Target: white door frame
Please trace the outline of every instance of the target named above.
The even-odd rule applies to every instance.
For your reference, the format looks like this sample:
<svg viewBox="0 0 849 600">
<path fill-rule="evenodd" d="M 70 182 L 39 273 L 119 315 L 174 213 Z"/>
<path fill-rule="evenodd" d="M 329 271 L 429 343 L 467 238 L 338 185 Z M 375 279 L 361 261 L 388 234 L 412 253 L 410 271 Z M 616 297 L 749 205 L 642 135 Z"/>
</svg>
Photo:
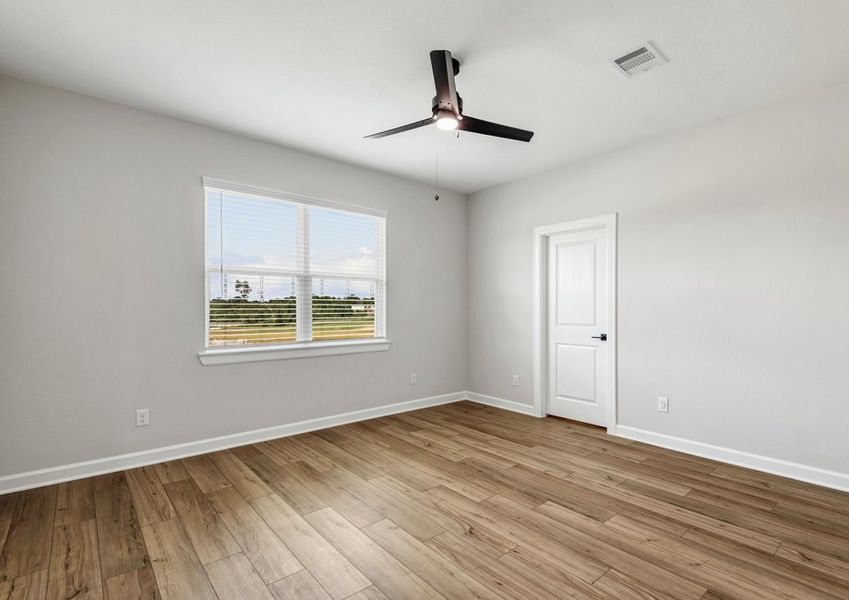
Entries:
<svg viewBox="0 0 849 600">
<path fill-rule="evenodd" d="M 616 289 L 617 275 L 617 213 L 542 226 L 534 227 L 533 234 L 533 389 L 534 413 L 541 418 L 546 415 L 547 381 L 547 281 L 548 277 L 547 262 L 548 238 L 553 235 L 591 229 L 607 228 L 609 266 L 608 273 L 608 287 L 610 297 L 608 323 L 608 343 L 610 354 L 610 364 L 608 380 L 607 432 L 615 435 L 617 411 L 617 321 L 617 293 Z"/>
</svg>

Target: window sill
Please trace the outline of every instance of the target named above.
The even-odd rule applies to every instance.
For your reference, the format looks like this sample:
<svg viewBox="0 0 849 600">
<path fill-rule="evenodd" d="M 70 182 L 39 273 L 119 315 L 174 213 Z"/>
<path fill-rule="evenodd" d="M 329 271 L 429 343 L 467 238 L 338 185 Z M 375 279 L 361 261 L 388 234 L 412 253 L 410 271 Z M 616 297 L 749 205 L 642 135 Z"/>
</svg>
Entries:
<svg viewBox="0 0 849 600">
<path fill-rule="evenodd" d="M 213 349 L 209 349 L 199 352 L 198 356 L 202 365 L 208 366 L 300 358 L 369 352 L 384 351 L 389 349 L 391 342 L 384 338 L 379 339 L 349 340 L 320 342 L 308 342 L 286 345 Z"/>
</svg>

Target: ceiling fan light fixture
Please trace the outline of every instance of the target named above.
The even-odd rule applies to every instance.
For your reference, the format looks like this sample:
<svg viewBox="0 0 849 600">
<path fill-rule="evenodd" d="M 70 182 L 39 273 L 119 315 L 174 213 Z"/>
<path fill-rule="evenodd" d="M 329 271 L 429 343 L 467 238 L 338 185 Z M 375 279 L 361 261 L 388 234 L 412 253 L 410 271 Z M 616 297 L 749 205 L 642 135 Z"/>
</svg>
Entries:
<svg viewBox="0 0 849 600">
<path fill-rule="evenodd" d="M 444 130 L 455 130 L 458 126 L 458 122 L 457 118 L 453 112 L 445 110 L 440 110 L 436 116 L 436 124 L 439 129 Z"/>
</svg>

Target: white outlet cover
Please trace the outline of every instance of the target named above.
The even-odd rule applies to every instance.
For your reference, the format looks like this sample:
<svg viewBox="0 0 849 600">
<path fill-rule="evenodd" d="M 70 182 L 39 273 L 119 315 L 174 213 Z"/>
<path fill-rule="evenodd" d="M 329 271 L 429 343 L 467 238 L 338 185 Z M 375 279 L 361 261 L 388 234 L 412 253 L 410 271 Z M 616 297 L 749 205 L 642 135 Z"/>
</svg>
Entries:
<svg viewBox="0 0 849 600">
<path fill-rule="evenodd" d="M 417 383 L 417 374 L 415 373 L 411 373 L 410 378 L 410 384 L 413 385 Z"/>
<path fill-rule="evenodd" d="M 514 386 L 518 386 L 519 384 L 519 376 L 517 375 L 513 375 L 512 378 L 512 385 Z"/>
<path fill-rule="evenodd" d="M 668 413 L 669 409 L 669 401 L 668 397 L 657 397 L 657 408 L 659 412 Z"/>
<path fill-rule="evenodd" d="M 136 412 L 136 427 L 147 426 L 150 422 L 149 409 L 137 409 Z"/>
</svg>

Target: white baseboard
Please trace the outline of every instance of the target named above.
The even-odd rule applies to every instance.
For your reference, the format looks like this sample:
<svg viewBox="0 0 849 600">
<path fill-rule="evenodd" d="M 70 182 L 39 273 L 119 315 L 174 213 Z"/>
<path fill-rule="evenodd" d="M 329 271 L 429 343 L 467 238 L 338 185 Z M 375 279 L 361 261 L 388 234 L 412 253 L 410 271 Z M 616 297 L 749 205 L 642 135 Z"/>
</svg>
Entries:
<svg viewBox="0 0 849 600">
<path fill-rule="evenodd" d="M 466 392 L 466 399 L 477 403 L 494 407 L 531 416 L 538 416 L 535 412 L 534 406 L 500 398 L 472 392 Z"/>
<path fill-rule="evenodd" d="M 617 436 L 685 453 L 793 479 L 834 489 L 849 492 L 849 474 L 838 472 L 727 448 L 653 432 L 619 424 L 612 433 Z"/>
<path fill-rule="evenodd" d="M 468 397 L 466 391 L 423 398 L 266 428 L 153 449 L 4 476 L 0 477 L 0 494 L 48 485 L 196 455 L 340 425 L 464 400 Z"/>
<path fill-rule="evenodd" d="M 483 394 L 465 391 L 418 399 L 287 424 L 143 451 L 15 474 L 0 477 L 0 494 L 38 487 L 196 455 L 369 419 L 466 400 L 531 416 L 537 416 L 533 406 Z M 809 466 L 621 425 L 607 430 L 613 435 L 649 444 L 843 491 L 849 492 L 849 474 Z"/>
</svg>

